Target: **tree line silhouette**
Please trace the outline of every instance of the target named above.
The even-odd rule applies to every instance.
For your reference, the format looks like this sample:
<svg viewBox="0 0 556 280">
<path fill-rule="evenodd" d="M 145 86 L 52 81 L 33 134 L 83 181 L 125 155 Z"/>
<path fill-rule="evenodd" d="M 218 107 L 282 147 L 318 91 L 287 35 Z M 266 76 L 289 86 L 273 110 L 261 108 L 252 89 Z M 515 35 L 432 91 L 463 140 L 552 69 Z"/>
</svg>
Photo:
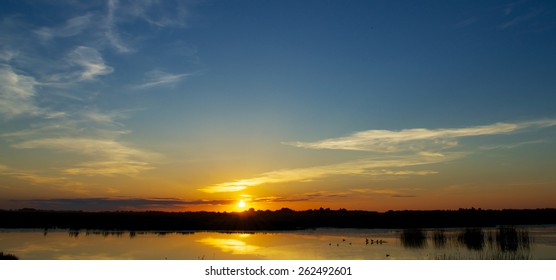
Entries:
<svg viewBox="0 0 556 280">
<path fill-rule="evenodd" d="M 2 252 L 0 252 L 0 260 L 18 260 L 19 258 L 12 254 L 6 254 Z"/>
<path fill-rule="evenodd" d="M 124 211 L 102 212 L 67 211 L 53 211 L 29 209 L 11 210 L 0 210 L 0 228 L 4 228 L 83 229 L 145 231 L 155 230 L 168 231 L 199 230 L 241 231 L 258 230 L 293 230 L 325 227 L 346 228 L 437 228 L 464 227 L 486 227 L 514 225 L 556 224 L 556 209 L 491 210 L 473 209 L 416 211 L 412 210 L 379 212 L 338 209 L 340 210 L 321 209 L 298 211 L 285 208 L 275 211 L 250 210 L 242 212 L 166 212 L 148 211 L 144 212 Z"/>
</svg>

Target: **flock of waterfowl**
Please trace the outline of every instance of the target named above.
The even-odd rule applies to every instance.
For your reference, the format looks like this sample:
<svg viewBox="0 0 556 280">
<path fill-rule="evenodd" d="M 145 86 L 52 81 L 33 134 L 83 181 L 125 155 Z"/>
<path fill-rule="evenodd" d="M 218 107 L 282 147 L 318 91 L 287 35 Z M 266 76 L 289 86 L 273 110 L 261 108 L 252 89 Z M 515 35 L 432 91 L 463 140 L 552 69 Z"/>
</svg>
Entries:
<svg viewBox="0 0 556 280">
<path fill-rule="evenodd" d="M 386 242 L 385 240 L 381 239 L 374 240 L 374 239 L 365 238 L 365 246 L 372 245 L 381 245 Z M 346 244 L 350 246 L 353 245 L 352 242 L 347 241 L 345 238 L 343 238 L 341 243 L 340 242 L 336 242 L 335 246 L 339 247 L 341 245 L 339 244 Z M 329 242 L 328 246 L 334 246 L 333 242 Z M 386 253 L 386 257 L 388 257 L 391 255 L 387 254 Z"/>
<path fill-rule="evenodd" d="M 365 245 L 367 245 L 371 244 L 371 245 L 375 244 L 380 245 L 384 243 L 386 243 L 387 242 L 381 239 L 373 240 L 375 239 L 370 239 L 370 242 L 368 238 L 365 238 Z M 345 243 L 346 241 L 346 239 L 342 239 L 342 243 Z M 340 246 L 340 243 L 336 243 L 336 246 Z M 348 242 L 347 244 L 352 245 L 352 242 Z M 330 243 L 329 242 L 329 246 L 331 246 L 334 244 Z"/>
</svg>

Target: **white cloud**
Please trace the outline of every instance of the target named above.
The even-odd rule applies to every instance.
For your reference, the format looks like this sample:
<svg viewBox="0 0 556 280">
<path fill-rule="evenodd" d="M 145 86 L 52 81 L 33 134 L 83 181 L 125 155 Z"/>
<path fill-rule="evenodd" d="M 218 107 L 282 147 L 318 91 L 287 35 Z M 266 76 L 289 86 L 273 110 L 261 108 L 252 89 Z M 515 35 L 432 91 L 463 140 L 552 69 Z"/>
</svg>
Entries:
<svg viewBox="0 0 556 280">
<path fill-rule="evenodd" d="M 240 191 L 248 187 L 273 183 L 300 182 L 306 182 L 331 176 L 344 175 L 394 176 L 421 175 L 429 175 L 436 174 L 436 171 L 425 170 L 421 171 L 403 170 L 394 170 L 397 168 L 409 167 L 437 163 L 455 159 L 464 155 L 456 152 L 442 157 L 412 156 L 402 158 L 380 159 L 373 158 L 328 165 L 303 168 L 278 170 L 264 173 L 252 178 L 223 183 L 199 189 L 201 191 L 209 193 Z"/>
<path fill-rule="evenodd" d="M 285 144 L 301 148 L 320 149 L 349 150 L 388 153 L 407 151 L 423 152 L 448 148 L 458 145 L 457 138 L 491 135 L 506 134 L 529 128 L 556 126 L 556 120 L 549 119 L 535 121 L 515 123 L 497 123 L 489 125 L 469 127 L 465 128 L 439 129 L 427 129 L 423 128 L 413 129 L 407 129 L 398 131 L 384 130 L 372 130 L 357 132 L 349 136 L 337 138 L 332 138 L 314 142 L 286 142 Z"/>
<path fill-rule="evenodd" d="M 126 117 L 125 111 L 115 111 L 105 112 L 94 109 L 85 109 L 79 112 L 47 112 L 41 121 L 36 121 L 28 128 L 15 131 L 5 132 L 0 134 L 1 137 L 8 138 L 12 141 L 25 141 L 48 138 L 70 137 L 83 138 L 106 139 L 115 139 L 119 136 L 132 132 L 127 130 L 124 125 L 118 122 L 118 119 Z"/>
<path fill-rule="evenodd" d="M 162 85 L 170 86 L 175 84 L 181 81 L 188 76 L 192 75 L 188 73 L 173 74 L 158 70 L 154 70 L 146 73 L 146 82 L 136 86 L 133 88 L 140 89 L 144 89 L 153 87 L 158 86 L 164 86 Z"/>
<path fill-rule="evenodd" d="M 230 192 L 234 192 L 241 191 L 247 188 L 247 185 L 243 184 L 238 185 L 234 185 L 241 182 L 235 182 L 231 183 L 227 183 L 208 187 L 200 189 L 198 190 L 208 193 L 215 193 Z"/>
<path fill-rule="evenodd" d="M 118 8 L 118 0 L 107 0 L 108 11 L 105 20 L 105 26 L 104 24 L 105 31 L 105 35 L 109 42 L 118 52 L 123 53 L 128 53 L 133 50 L 125 44 L 120 37 L 116 24 L 116 20 L 115 15 L 116 11 Z"/>
<path fill-rule="evenodd" d="M 0 175 L 31 183 L 31 184 L 39 186 L 52 186 L 58 189 L 63 190 L 69 191 L 73 193 L 84 193 L 85 191 L 82 184 L 68 178 L 64 176 L 57 176 L 43 175 L 36 172 L 18 169 L 14 168 L 4 165 L 0 164 Z"/>
<path fill-rule="evenodd" d="M 113 68 L 109 66 L 105 65 L 103 58 L 97 50 L 91 47 L 79 46 L 70 53 L 68 54 L 68 58 L 71 63 L 82 67 L 83 69 L 78 75 L 80 80 L 92 80 L 96 78 L 96 76 L 105 75 L 109 74 L 113 72 Z"/>
<path fill-rule="evenodd" d="M 129 160 L 113 160 L 111 161 L 94 161 L 82 163 L 74 167 L 65 169 L 63 171 L 64 173 L 74 175 L 84 175 L 91 176 L 100 175 L 105 176 L 126 174 L 124 175 L 132 175 L 140 173 L 147 170 L 153 169 L 152 165 L 146 162 L 137 161 Z"/>
<path fill-rule="evenodd" d="M 36 106 L 34 101 L 35 91 L 35 86 L 37 83 L 33 77 L 17 73 L 8 65 L 4 65 L 0 64 L 0 115 L 7 119 L 27 115 L 38 115 L 42 110 Z"/>
<path fill-rule="evenodd" d="M 104 19 L 103 30 L 104 28 L 104 35 L 110 45 L 117 51 L 121 53 L 129 53 L 135 50 L 123 39 L 119 30 L 118 24 L 132 22 L 137 20 L 141 20 L 146 22 L 153 26 L 161 28 L 173 26 L 174 27 L 181 27 L 185 26 L 185 22 L 187 11 L 183 2 L 179 1 L 174 2 L 166 1 L 152 1 L 148 0 L 136 1 L 129 1 L 107 0 L 107 13 Z"/>
<path fill-rule="evenodd" d="M 381 130 L 371 130 L 358 132 L 346 137 L 327 139 L 315 142 L 305 142 L 285 143 L 300 148 L 350 150 L 386 154 L 390 157 L 370 157 L 366 159 L 322 166 L 303 168 L 278 170 L 264 173 L 251 178 L 218 184 L 199 189 L 201 191 L 210 193 L 239 191 L 248 187 L 271 183 L 306 182 L 331 176 L 346 175 L 366 175 L 375 177 L 379 179 L 388 179 L 403 176 L 421 176 L 437 174 L 435 170 L 408 170 L 403 168 L 444 162 L 454 160 L 465 156 L 469 153 L 459 152 L 446 152 L 447 149 L 458 145 L 457 139 L 464 137 L 470 137 L 516 133 L 520 131 L 556 126 L 556 119 L 545 119 L 525 122 L 509 123 L 497 123 L 489 125 L 450 129 L 408 129 L 399 131 Z"/>
<path fill-rule="evenodd" d="M 361 188 L 359 189 L 354 189 L 350 190 L 352 193 L 360 197 L 361 195 L 380 196 L 401 197 L 403 198 L 416 197 L 413 193 L 420 190 L 417 188 L 407 188 L 385 189 L 365 188 Z"/>
<path fill-rule="evenodd" d="M 13 58 L 17 56 L 18 52 L 11 50 L 1 50 L 0 53 L 0 60 L 5 61 L 3 62 L 8 62 L 13 59 Z"/>
<path fill-rule="evenodd" d="M 19 149 L 35 149 L 40 148 L 71 152 L 85 155 L 91 157 L 93 160 L 81 163 L 74 167 L 65 169 L 64 172 L 68 174 L 95 175 L 105 175 L 124 174 L 129 175 L 136 174 L 144 170 L 152 169 L 150 162 L 158 158 L 157 154 L 136 149 L 127 144 L 111 139 L 101 139 L 70 137 L 61 137 L 59 138 L 50 138 L 38 139 L 26 141 L 12 145 L 12 147 Z"/>
<path fill-rule="evenodd" d="M 181 27 L 185 25 L 185 20 L 188 13 L 183 1 L 171 1 L 167 0 L 163 1 L 141 0 L 132 0 L 130 1 L 123 1 L 122 5 L 125 9 L 119 9 L 120 15 L 124 18 L 139 19 L 143 20 L 156 27 L 165 27 L 174 26 Z"/>
<path fill-rule="evenodd" d="M 90 27 L 92 22 L 93 16 L 91 13 L 87 13 L 87 14 L 80 16 L 75 17 L 68 20 L 62 26 L 52 28 L 48 27 L 43 27 L 35 31 L 38 36 L 44 40 L 49 40 L 55 37 L 68 37 L 75 36 L 83 32 L 86 28 Z"/>
</svg>

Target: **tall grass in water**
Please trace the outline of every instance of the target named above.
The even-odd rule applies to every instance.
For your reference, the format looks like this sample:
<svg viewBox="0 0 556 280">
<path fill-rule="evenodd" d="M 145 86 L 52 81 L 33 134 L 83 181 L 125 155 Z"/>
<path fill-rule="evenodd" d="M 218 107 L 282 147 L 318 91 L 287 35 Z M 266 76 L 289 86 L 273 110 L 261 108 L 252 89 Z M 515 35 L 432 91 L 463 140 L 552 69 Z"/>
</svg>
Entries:
<svg viewBox="0 0 556 280">
<path fill-rule="evenodd" d="M 435 255 L 435 259 L 473 259 L 496 260 L 525 260 L 531 258 L 530 245 L 532 240 L 527 229 L 522 229 L 511 227 L 501 227 L 494 229 L 489 229 L 485 230 L 478 228 L 468 228 L 457 234 L 455 239 L 461 246 L 465 246 L 470 251 L 466 252 L 451 253 Z M 441 240 L 440 233 L 433 233 L 433 241 Z M 447 246 L 450 246 L 452 238 L 448 235 L 446 239 L 448 241 Z M 439 234 L 436 238 L 434 234 Z"/>
<path fill-rule="evenodd" d="M 501 260 L 526 260 L 531 258 L 530 246 L 531 240 L 529 233 L 525 228 L 517 229 L 513 227 L 499 227 L 490 237 L 491 239 L 494 234 L 496 246 L 488 253 L 482 256 L 482 259 Z"/>
<path fill-rule="evenodd" d="M 469 249 L 480 251 L 483 249 L 484 245 L 484 234 L 481 228 L 467 228 L 464 232 L 459 234 L 458 239 L 462 244 L 463 244 Z"/>
<path fill-rule="evenodd" d="M 0 252 L 0 260 L 18 260 L 19 258 L 14 255 L 10 254 L 5 254 L 2 252 Z"/>
<path fill-rule="evenodd" d="M 445 234 L 444 230 L 435 230 L 433 233 L 432 237 L 435 247 L 439 248 L 443 248 L 446 246 L 447 238 Z"/>
<path fill-rule="evenodd" d="M 523 249 L 527 250 L 530 246 L 530 239 L 528 231 L 524 229 L 518 229 L 511 227 L 499 227 L 496 236 L 497 244 L 502 252 L 508 251 L 512 252 Z"/>
<path fill-rule="evenodd" d="M 424 231 L 420 229 L 404 229 L 401 234 L 400 237 L 401 242 L 404 247 L 409 248 L 422 248 L 426 247 L 427 244 L 425 231 Z"/>
</svg>

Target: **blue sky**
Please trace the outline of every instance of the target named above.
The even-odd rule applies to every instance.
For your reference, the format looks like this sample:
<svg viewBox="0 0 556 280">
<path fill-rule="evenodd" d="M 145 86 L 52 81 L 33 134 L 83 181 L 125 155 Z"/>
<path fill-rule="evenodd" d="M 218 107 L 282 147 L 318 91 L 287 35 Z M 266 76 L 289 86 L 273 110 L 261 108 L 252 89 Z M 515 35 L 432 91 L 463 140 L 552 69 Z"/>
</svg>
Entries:
<svg viewBox="0 0 556 280">
<path fill-rule="evenodd" d="M 234 1 L 113 1 L 5 1 L 0 16 L 0 174 L 0 208 L 29 207 L 75 208 L 89 200 L 112 209 L 121 201 L 121 209 L 144 209 L 152 199 L 152 208 L 187 210 L 233 210 L 238 199 L 262 209 L 326 207 L 361 208 L 370 210 L 479 207 L 555 207 L 556 181 L 554 170 L 556 111 L 556 5 L 549 1 Z"/>
</svg>

